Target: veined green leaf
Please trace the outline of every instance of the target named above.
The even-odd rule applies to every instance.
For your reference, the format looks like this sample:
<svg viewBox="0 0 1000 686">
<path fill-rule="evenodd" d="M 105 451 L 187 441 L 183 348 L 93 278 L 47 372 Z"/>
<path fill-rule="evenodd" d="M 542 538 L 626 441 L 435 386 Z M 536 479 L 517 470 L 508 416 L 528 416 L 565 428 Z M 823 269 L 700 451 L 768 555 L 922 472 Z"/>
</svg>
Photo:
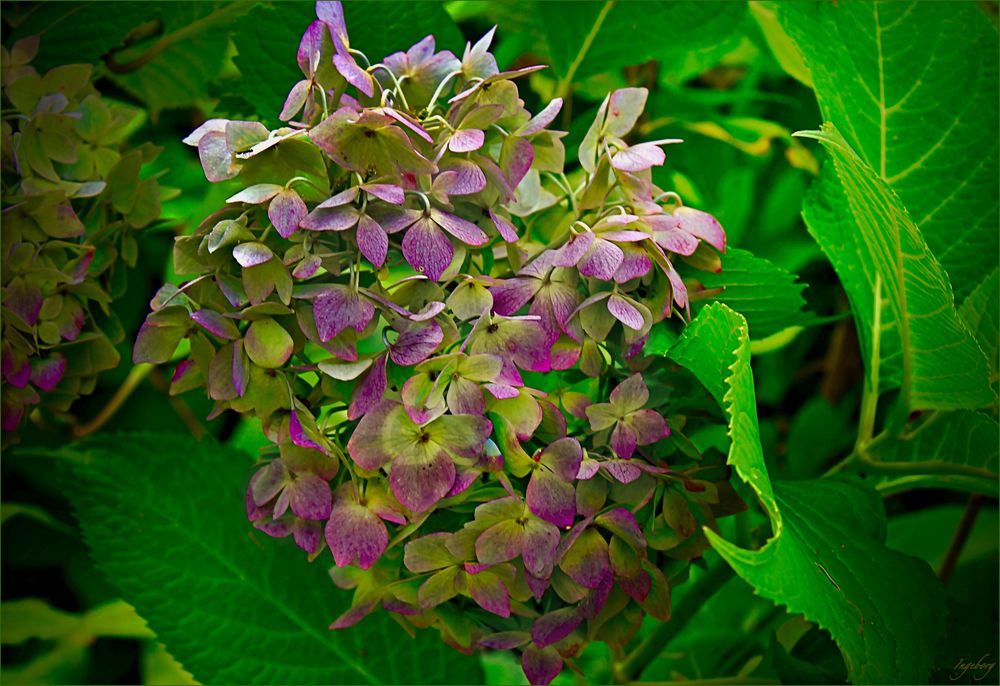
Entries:
<svg viewBox="0 0 1000 686">
<path fill-rule="evenodd" d="M 802 132 L 798 135 L 817 138 L 828 148 L 843 195 L 836 195 L 831 178 L 827 177 L 824 188 L 830 191 L 829 201 L 833 206 L 843 201 L 847 214 L 838 211 L 836 224 L 810 224 L 810 228 L 824 248 L 847 236 L 854 248 L 834 248 L 830 256 L 839 273 L 846 273 L 845 288 L 850 289 L 857 322 L 870 332 L 874 321 L 874 304 L 867 312 L 864 308 L 880 283 L 896 329 L 890 349 L 895 349 L 897 335 L 902 354 L 902 385 L 911 409 L 954 409 L 982 407 L 994 403 L 986 359 L 957 312 L 948 277 L 926 244 L 919 230 L 893 190 L 845 141 L 834 125 L 826 124 L 821 132 Z M 879 364 L 879 358 L 867 361 L 870 366 Z M 817 216 L 806 211 L 807 218 Z"/>
<path fill-rule="evenodd" d="M 383 611 L 349 629 L 332 632 L 326 626 L 350 605 L 350 593 L 335 588 L 327 574 L 328 556 L 310 564 L 290 540 L 273 540 L 254 530 L 246 521 L 244 498 L 251 465 L 248 457 L 208 440 L 197 443 L 189 437 L 165 434 L 121 434 L 89 440 L 84 447 L 88 461 L 78 468 L 79 486 L 71 496 L 85 536 L 99 567 L 127 600 L 132 603 L 179 662 L 202 683 L 476 683 L 481 677 L 478 663 L 445 646 L 433 632 L 421 632 L 412 640 Z"/>
<path fill-rule="evenodd" d="M 835 124 L 849 144 L 899 198 L 951 280 L 957 300 L 961 302 L 996 263 L 1000 247 L 998 189 L 1000 158 L 998 142 L 998 33 L 987 16 L 987 8 L 977 3 L 897 2 L 859 0 L 842 3 L 767 3 L 800 51 L 811 72 L 824 119 Z"/>
<path fill-rule="evenodd" d="M 661 62 L 665 79 L 680 82 L 700 73 L 738 45 L 742 35 L 739 29 L 746 18 L 746 5 L 738 3 L 662 2 L 620 2 L 609 0 L 605 2 L 536 2 L 538 20 L 545 29 L 553 69 L 560 81 L 560 95 L 566 95 L 574 80 L 655 59 Z M 663 40 L 634 41 L 624 44 L 628 36 L 670 36 Z"/>
<path fill-rule="evenodd" d="M 886 516 L 878 494 L 859 483 L 835 480 L 818 480 L 771 484 L 760 443 L 746 321 L 722 303 L 707 306 L 687 329 L 674 351 L 689 363 L 689 369 L 715 394 L 724 387 L 723 406 L 728 418 L 732 445 L 728 460 L 742 480 L 752 488 L 770 518 L 774 536 L 761 550 L 744 550 L 706 529 L 711 545 L 758 594 L 788 607 L 828 630 L 843 653 L 852 683 L 918 683 L 927 679 L 942 628 L 939 619 L 945 609 L 942 588 L 927 563 L 885 547 Z"/>
<path fill-rule="evenodd" d="M 895 441 L 884 447 L 879 447 L 878 456 L 881 461 L 888 463 L 909 463 L 929 461 L 938 461 L 970 468 L 969 474 L 975 476 L 975 470 L 983 473 L 978 475 L 988 480 L 992 477 L 994 494 L 996 487 L 1000 438 L 997 420 L 978 412 L 960 409 L 960 411 L 939 413 L 920 425 L 915 435 Z"/>
<path fill-rule="evenodd" d="M 726 304 L 744 316 L 749 324 L 751 337 L 756 341 L 793 326 L 809 325 L 815 317 L 810 313 L 803 311 L 805 301 L 802 296 L 805 285 L 796 281 L 797 277 L 767 260 L 759 258 L 744 250 L 730 249 L 722 258 L 722 269 L 721 273 L 699 272 L 696 277 L 706 289 L 723 288 L 723 292 L 711 299 Z"/>
<path fill-rule="evenodd" d="M 976 339 L 988 360 L 991 377 L 991 382 L 996 382 L 998 377 L 998 348 L 998 332 L 1000 328 L 998 317 L 1000 310 L 1000 271 L 995 267 L 965 300 L 959 309 L 959 313 Z"/>
</svg>

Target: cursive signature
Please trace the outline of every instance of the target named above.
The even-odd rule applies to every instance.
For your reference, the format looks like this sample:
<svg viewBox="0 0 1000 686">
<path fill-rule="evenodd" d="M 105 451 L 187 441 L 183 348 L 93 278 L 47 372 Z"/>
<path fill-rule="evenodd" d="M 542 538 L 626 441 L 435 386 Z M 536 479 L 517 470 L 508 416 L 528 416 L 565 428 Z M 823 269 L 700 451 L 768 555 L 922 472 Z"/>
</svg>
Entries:
<svg viewBox="0 0 1000 686">
<path fill-rule="evenodd" d="M 963 678 L 968 672 L 974 681 L 981 681 L 987 677 L 994 669 L 996 665 L 996 660 L 990 661 L 991 655 L 988 653 L 981 657 L 975 662 L 968 661 L 963 658 L 958 661 L 954 668 L 950 677 L 953 682 Z"/>
</svg>

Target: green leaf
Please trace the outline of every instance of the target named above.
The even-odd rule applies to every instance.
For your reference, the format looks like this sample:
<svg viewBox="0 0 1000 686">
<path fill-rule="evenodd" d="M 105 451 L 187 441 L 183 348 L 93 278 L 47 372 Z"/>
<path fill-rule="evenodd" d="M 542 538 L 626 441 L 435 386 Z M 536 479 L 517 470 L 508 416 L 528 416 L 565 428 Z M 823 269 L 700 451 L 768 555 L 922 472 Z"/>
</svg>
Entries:
<svg viewBox="0 0 1000 686">
<path fill-rule="evenodd" d="M 673 82 L 681 82 L 703 71 L 737 46 L 742 36 L 740 29 L 746 18 L 746 4 L 738 3 L 663 2 L 618 2 L 608 0 L 604 2 L 536 2 L 537 20 L 545 29 L 553 70 L 560 80 L 561 95 L 568 93 L 575 80 L 652 60 L 659 60 L 665 78 Z"/>
<path fill-rule="evenodd" d="M 881 286 L 887 306 L 879 315 L 883 323 L 890 319 L 895 325 L 894 332 L 883 326 L 882 337 L 892 354 L 901 349 L 902 382 L 904 395 L 911 409 L 953 409 L 982 407 L 994 403 L 985 356 L 958 315 L 948 278 L 896 194 L 845 141 L 834 125 L 825 124 L 822 132 L 799 133 L 822 141 L 829 151 L 839 184 L 829 174 L 819 181 L 824 195 L 810 194 L 805 214 L 808 225 L 842 277 L 852 303 L 869 369 L 878 364 L 881 356 L 871 359 L 871 333 L 875 318 L 874 292 Z M 823 211 L 812 210 L 820 202 L 825 202 Z"/>
<path fill-rule="evenodd" d="M 909 435 L 904 434 L 901 439 L 877 446 L 878 462 L 873 464 L 880 473 L 891 474 L 893 470 L 904 472 L 945 473 L 963 475 L 973 480 L 967 488 L 959 483 L 959 488 L 996 495 L 998 488 L 998 456 L 1000 452 L 1000 429 L 996 420 L 979 412 L 962 410 L 934 414 Z"/>
<path fill-rule="evenodd" d="M 749 325 L 752 340 L 760 340 L 793 326 L 808 326 L 815 318 L 811 313 L 802 311 L 806 301 L 801 297 L 806 285 L 796 282 L 797 277 L 767 260 L 756 257 L 748 251 L 731 248 L 722 258 L 722 269 L 721 273 L 705 272 L 698 273 L 697 278 L 706 289 L 724 288 L 723 292 L 711 300 L 725 303 L 745 317 Z"/>
<path fill-rule="evenodd" d="M 247 16 L 233 38 L 238 54 L 234 61 L 241 74 L 240 95 L 254 110 L 262 120 L 275 122 L 291 87 L 303 77 L 296 64 L 296 53 L 302 35 L 311 22 L 316 20 L 314 3 L 299 2 L 295 3 L 277 3 L 272 8 L 260 4 Z M 352 49 L 362 50 L 373 64 L 395 51 L 405 50 L 431 33 L 435 36 L 437 50 L 450 50 L 460 56 L 463 43 L 461 34 L 440 3 L 435 2 L 419 3 L 380 0 L 366 3 L 344 3 L 345 19 Z"/>
<path fill-rule="evenodd" d="M 810 70 L 824 119 L 833 123 L 856 152 L 896 194 L 950 278 L 959 302 L 973 290 L 981 275 L 996 266 L 1000 243 L 997 188 L 1000 177 L 1000 147 L 998 143 L 998 36 L 987 7 L 974 3 L 951 4 L 862 0 L 843 3 L 767 3 L 797 46 Z"/>
<path fill-rule="evenodd" d="M 197 443 L 189 437 L 165 434 L 120 434 L 93 439 L 84 444 L 87 461 L 78 468 L 79 485 L 71 496 L 87 542 L 100 569 L 146 620 L 177 660 L 202 683 L 474 683 L 482 679 L 478 664 L 443 645 L 433 632 L 421 632 L 411 640 L 385 612 L 379 612 L 350 629 L 332 632 L 326 626 L 350 605 L 349 593 L 335 588 L 326 572 L 331 562 L 326 554 L 311 565 L 290 540 L 274 540 L 254 530 L 246 520 L 244 499 L 251 468 L 250 458 L 209 440 Z"/>
<path fill-rule="evenodd" d="M 852 683 L 917 683 L 926 680 L 931 668 L 934 649 L 940 635 L 944 604 L 942 587 L 926 563 L 885 547 L 886 516 L 878 494 L 856 482 L 818 480 L 771 484 L 760 443 L 746 321 L 722 303 L 707 306 L 686 330 L 679 345 L 687 360 L 698 360 L 690 369 L 713 393 L 724 386 L 723 405 L 728 416 L 731 447 L 728 462 L 755 493 L 771 521 L 774 537 L 759 551 L 741 549 L 710 530 L 704 531 L 715 549 L 761 595 L 789 608 L 830 632 L 844 656 Z"/>
<path fill-rule="evenodd" d="M 998 317 L 1000 310 L 1000 273 L 995 267 L 965 300 L 959 309 L 959 313 L 986 355 L 989 365 L 991 382 L 996 382 L 1000 365 L 998 358 L 998 332 L 1000 328 Z"/>
</svg>

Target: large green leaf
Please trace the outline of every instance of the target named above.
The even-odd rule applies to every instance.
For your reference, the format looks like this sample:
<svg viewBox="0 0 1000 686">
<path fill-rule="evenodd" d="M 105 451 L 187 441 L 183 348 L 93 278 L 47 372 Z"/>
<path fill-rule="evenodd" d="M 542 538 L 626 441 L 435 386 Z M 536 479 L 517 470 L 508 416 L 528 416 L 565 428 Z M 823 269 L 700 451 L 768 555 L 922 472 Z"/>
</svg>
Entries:
<svg viewBox="0 0 1000 686">
<path fill-rule="evenodd" d="M 413 640 L 383 611 L 348 630 L 330 632 L 326 626 L 349 606 L 349 593 L 335 588 L 326 572 L 331 562 L 327 553 L 311 565 L 290 540 L 275 541 L 254 530 L 246 521 L 244 495 L 251 469 L 249 457 L 209 440 L 198 443 L 187 437 L 167 434 L 121 434 L 89 440 L 72 497 L 86 540 L 100 569 L 145 619 L 174 656 L 202 683 L 475 683 L 482 677 L 477 662 L 446 647 L 433 632 L 421 632 Z"/>
<path fill-rule="evenodd" d="M 756 257 L 748 251 L 731 248 L 722 258 L 722 271 L 718 273 L 706 272 L 698 273 L 697 278 L 706 289 L 723 288 L 723 292 L 712 299 L 725 303 L 745 317 L 749 325 L 751 337 L 755 340 L 765 338 L 792 326 L 802 326 L 810 324 L 815 318 L 812 314 L 804 311 L 805 301 L 802 296 L 805 285 L 797 282 L 796 276 L 767 260 Z"/>
<path fill-rule="evenodd" d="M 1000 271 L 995 267 L 965 300 L 960 307 L 959 312 L 987 357 L 991 375 L 991 382 L 996 382 L 998 377 L 998 352 L 1000 348 L 998 344 L 998 334 L 1000 330 Z"/>
<path fill-rule="evenodd" d="M 271 7 L 260 5 L 252 11 L 233 38 L 238 53 L 235 62 L 241 73 L 240 94 L 262 120 L 275 123 L 289 90 L 302 76 L 296 64 L 296 52 L 302 35 L 310 23 L 316 19 L 314 2 L 280 2 Z M 405 50 L 428 35 L 434 34 L 437 50 L 450 50 L 461 58 L 462 36 L 440 2 L 414 2 L 379 0 L 373 2 L 345 3 L 345 19 L 352 48 L 361 50 L 374 64 L 395 51 Z"/>
<path fill-rule="evenodd" d="M 986 14 L 992 10 L 979 3 L 898 2 L 855 0 L 841 3 L 768 3 L 808 64 L 824 118 L 837 126 L 851 147 L 898 196 L 950 278 L 960 302 L 998 262 L 998 187 L 1000 156 L 998 141 L 998 32 Z"/>
<path fill-rule="evenodd" d="M 920 683 L 928 677 L 944 611 L 941 586 L 926 563 L 885 547 L 886 516 L 878 494 L 856 481 L 818 480 L 771 484 L 760 443 L 746 320 L 721 303 L 707 306 L 687 329 L 670 355 L 686 366 L 715 394 L 724 387 L 723 406 L 728 417 L 732 445 L 728 460 L 742 480 L 752 488 L 770 518 L 774 536 L 761 550 L 744 550 L 706 529 L 706 534 L 715 549 L 761 595 L 789 608 L 829 631 L 843 653 L 850 679 L 855 683 Z"/>
<path fill-rule="evenodd" d="M 982 407 L 994 403 L 987 360 L 956 309 L 950 283 L 939 262 L 928 248 L 918 228 L 896 194 L 866 161 L 860 158 L 833 125 L 825 124 L 822 132 L 806 132 L 802 134 L 821 140 L 829 151 L 843 195 L 833 195 L 833 203 L 844 201 L 849 219 L 846 224 L 809 226 L 823 246 L 831 245 L 838 237 L 850 236 L 853 253 L 841 252 L 838 257 L 844 260 L 834 266 L 853 272 L 845 287 L 857 289 L 882 289 L 886 303 L 878 318 L 890 312 L 897 331 L 885 335 L 898 339 L 902 354 L 901 362 L 903 391 L 912 409 L 954 409 Z M 870 312 L 855 308 L 856 320 L 872 329 L 876 313 L 874 305 Z M 867 297 L 854 292 L 852 306 Z M 878 358 L 868 360 L 869 365 L 878 364 Z"/>
<path fill-rule="evenodd" d="M 661 62 L 665 79 L 679 81 L 697 74 L 717 61 L 736 46 L 741 38 L 740 28 L 746 17 L 747 9 L 744 3 L 665 2 L 618 2 L 611 0 L 592 2 L 575 0 L 571 2 L 536 2 L 538 20 L 545 28 L 553 70 L 560 79 L 566 93 L 574 80 L 653 60 Z"/>
</svg>

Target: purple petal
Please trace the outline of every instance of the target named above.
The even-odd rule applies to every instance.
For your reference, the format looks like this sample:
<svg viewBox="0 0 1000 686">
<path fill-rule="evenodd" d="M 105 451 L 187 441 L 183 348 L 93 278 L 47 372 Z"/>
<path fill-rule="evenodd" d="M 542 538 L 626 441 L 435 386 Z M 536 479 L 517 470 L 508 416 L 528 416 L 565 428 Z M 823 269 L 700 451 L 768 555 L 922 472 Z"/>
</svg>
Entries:
<svg viewBox="0 0 1000 686">
<path fill-rule="evenodd" d="M 607 302 L 608 311 L 619 321 L 626 326 L 634 330 L 641 330 L 645 324 L 644 319 L 640 311 L 627 299 L 617 294 L 612 294 Z"/>
<path fill-rule="evenodd" d="M 543 615 L 534 621 L 531 628 L 531 637 L 536 646 L 543 648 L 557 642 L 570 635 L 583 620 L 575 607 L 566 607 Z"/>
<path fill-rule="evenodd" d="M 493 309 L 498 314 L 506 316 L 513 315 L 532 299 L 542 285 L 538 279 L 526 278 L 512 278 L 501 282 L 489 289 L 493 297 Z"/>
<path fill-rule="evenodd" d="M 601 581 L 597 588 L 591 590 L 578 606 L 579 612 L 582 617 L 586 619 L 594 619 L 599 615 L 605 604 L 612 588 L 614 580 L 612 575 L 608 574 Z"/>
<path fill-rule="evenodd" d="M 436 193 L 442 193 L 447 196 L 459 196 L 475 194 L 483 190 L 487 184 L 487 179 L 480 168 L 467 160 L 459 160 L 449 164 L 447 168 L 435 177 L 433 187 Z"/>
<path fill-rule="evenodd" d="M 666 422 L 660 414 L 652 410 L 644 409 L 631 413 L 626 419 L 627 424 L 636 433 L 638 445 L 650 445 L 669 435 L 670 431 Z"/>
<path fill-rule="evenodd" d="M 482 246 L 489 242 L 489 238 L 477 225 L 451 214 L 432 208 L 431 217 L 437 224 L 464 243 L 474 246 Z"/>
<path fill-rule="evenodd" d="M 692 254 L 696 251 L 699 244 L 698 240 L 694 236 L 679 228 L 671 228 L 664 231 L 655 231 L 654 236 L 655 242 L 666 251 L 677 254 L 687 256 Z"/>
<path fill-rule="evenodd" d="M 522 668 L 526 677 L 533 686 L 546 686 L 561 672 L 563 665 L 563 659 L 553 647 L 540 648 L 530 643 L 524 650 L 522 657 Z"/>
<path fill-rule="evenodd" d="M 497 213 L 490 207 L 489 215 L 503 240 L 509 243 L 515 243 L 519 239 L 517 230 L 513 223 L 507 218 Z"/>
<path fill-rule="evenodd" d="M 307 472 L 298 475 L 287 488 L 291 493 L 290 500 L 290 508 L 295 515 L 305 520 L 325 520 L 330 516 L 332 496 L 328 482 L 315 474 Z"/>
<path fill-rule="evenodd" d="M 484 131 L 477 129 L 463 129 L 454 132 L 449 140 L 448 147 L 452 152 L 459 153 L 471 152 L 479 149 L 483 146 L 485 139 L 485 135 Z"/>
<path fill-rule="evenodd" d="M 331 33 L 338 46 L 346 46 L 348 42 L 347 32 L 343 10 L 342 3 L 338 1 L 326 0 L 317 0 L 315 7 L 316 15 L 318 19 L 329 27 Z"/>
<path fill-rule="evenodd" d="M 281 237 L 287 239 L 295 232 L 308 213 L 306 205 L 297 192 L 290 190 L 284 190 L 277 194 L 268 207 L 268 217 Z"/>
<path fill-rule="evenodd" d="M 572 485 L 544 467 L 533 472 L 526 491 L 526 500 L 531 511 L 539 517 L 561 528 L 571 526 L 573 522 L 576 510 L 575 492 Z"/>
<path fill-rule="evenodd" d="M 607 460 L 600 465 L 614 478 L 619 482 L 626 485 L 635 481 L 642 475 L 642 470 L 637 466 L 628 462 L 627 460 Z"/>
<path fill-rule="evenodd" d="M 530 640 L 530 636 L 527 632 L 521 631 L 504 631 L 485 636 L 478 641 L 478 644 L 483 647 L 495 650 L 510 650 L 522 646 Z"/>
<path fill-rule="evenodd" d="M 248 268 L 262 264 L 270 260 L 274 257 L 274 253 L 268 247 L 262 243 L 256 242 L 246 242 L 235 246 L 232 253 L 234 258 L 241 267 Z"/>
<path fill-rule="evenodd" d="M 352 396 L 352 400 L 347 413 L 348 419 L 353 420 L 366 415 L 380 403 L 383 398 L 387 384 L 386 362 L 387 356 L 383 354 L 375 358 L 371 368 L 365 376 L 363 381 L 355 387 Z"/>
<path fill-rule="evenodd" d="M 454 251 L 450 241 L 437 225 L 428 218 L 422 218 L 411 225 L 402 241 L 402 252 L 407 261 L 413 268 L 427 276 L 430 280 L 435 281 L 441 276 L 451 263 Z"/>
<path fill-rule="evenodd" d="M 401 366 L 413 366 L 427 359 L 438 347 L 444 339 L 444 334 L 440 326 L 433 320 L 422 326 L 414 326 L 401 334 L 389 350 L 389 355 L 394 362 Z"/>
<path fill-rule="evenodd" d="M 197 144 L 199 157 L 207 180 L 214 183 L 224 181 L 238 175 L 238 168 L 233 158 L 232 153 L 227 143 L 225 133 L 214 131 L 202 136 Z"/>
<path fill-rule="evenodd" d="M 634 516 L 631 512 L 623 508 L 617 508 L 600 515 L 595 520 L 597 524 L 604 527 L 629 544 L 634 550 L 639 551 L 645 548 L 647 544 L 645 537 Z"/>
<path fill-rule="evenodd" d="M 299 419 L 297 410 L 293 410 L 290 415 L 289 422 L 289 434 L 292 441 L 296 446 L 317 450 L 321 450 L 320 446 L 305 435 L 301 422 Z"/>
<path fill-rule="evenodd" d="M 588 231 L 575 236 L 558 250 L 553 259 L 553 265 L 561 267 L 572 267 L 577 265 L 577 264 L 589 250 L 595 238 L 593 232 Z"/>
<path fill-rule="evenodd" d="M 725 252 L 726 246 L 726 235 L 718 220 L 710 214 L 687 207 L 681 207 L 674 210 L 673 214 L 680 219 L 682 229 L 693 235 L 707 242 L 721 252 Z"/>
<path fill-rule="evenodd" d="M 445 495 L 445 497 L 452 497 L 460 494 L 467 490 L 480 476 L 481 472 L 477 470 L 467 469 L 458 469 L 456 472 L 456 478 L 450 490 Z"/>
<path fill-rule="evenodd" d="M 338 500 L 332 510 L 325 528 L 325 537 L 337 567 L 343 567 L 355 562 L 361 569 L 369 569 L 381 556 L 388 544 L 388 533 L 384 523 L 376 515 L 366 508 L 349 500 L 347 496 L 341 497 L 338 491 Z"/>
<path fill-rule="evenodd" d="M 522 557 L 526 570 L 531 574 L 538 577 L 548 576 L 555 561 L 555 555 L 560 539 L 559 529 L 553 525 L 540 519 L 527 521 L 524 531 Z"/>
<path fill-rule="evenodd" d="M 612 156 L 611 166 L 618 170 L 630 172 L 639 172 L 655 166 L 662 166 L 665 160 L 665 153 L 659 146 L 653 143 L 642 143 L 619 151 Z"/>
<path fill-rule="evenodd" d="M 28 326 L 34 326 L 37 321 L 43 302 L 41 290 L 36 286 L 30 284 L 22 278 L 16 278 L 5 288 L 3 306 L 20 317 Z"/>
<path fill-rule="evenodd" d="M 381 268 L 385 261 L 388 250 L 388 236 L 379 224 L 365 214 L 360 216 L 356 232 L 356 238 L 359 249 L 363 256 L 367 259 L 377 268 Z"/>
<path fill-rule="evenodd" d="M 505 141 L 501 151 L 500 165 L 511 187 L 516 188 L 529 170 L 534 159 L 534 148 L 528 140 L 515 136 L 509 136 Z"/>
<path fill-rule="evenodd" d="M 464 414 L 476 416 L 482 416 L 486 410 L 485 399 L 479 385 L 467 379 L 460 377 L 455 377 L 449 385 L 446 398 L 448 407 L 452 414 Z"/>
<path fill-rule="evenodd" d="M 562 557 L 559 563 L 560 568 L 572 579 L 582 586 L 592 589 L 598 588 L 604 579 L 611 575 L 610 562 L 607 542 L 594 528 L 589 528 L 583 531 Z"/>
<path fill-rule="evenodd" d="M 250 482 L 252 498 L 256 506 L 262 507 L 280 493 L 287 482 L 288 472 L 282 461 L 278 459 L 270 462 L 255 473 Z"/>
<path fill-rule="evenodd" d="M 348 628 L 356 624 L 372 612 L 378 604 L 378 600 L 369 600 L 357 605 L 355 605 L 350 608 L 334 621 L 328 628 L 332 630 Z"/>
<path fill-rule="evenodd" d="M 652 261 L 644 250 L 630 246 L 623 248 L 624 258 L 622 263 L 614 275 L 614 279 L 616 283 L 622 284 L 633 279 L 639 278 L 649 273 L 652 268 Z"/>
<path fill-rule="evenodd" d="M 404 190 L 400 186 L 393 184 L 365 184 L 360 187 L 367 193 L 386 202 L 396 205 L 402 205 L 405 199 Z"/>
<path fill-rule="evenodd" d="M 323 541 L 323 527 L 319 522 L 311 521 L 297 521 L 292 531 L 295 543 L 303 550 L 309 554 L 314 555 L 319 551 Z"/>
<path fill-rule="evenodd" d="M 352 56 L 345 51 L 339 52 L 333 56 L 333 63 L 337 70 L 347 81 L 368 97 L 372 97 L 374 92 L 373 80 L 370 74 L 360 67 Z"/>
<path fill-rule="evenodd" d="M 341 207 L 352 202 L 357 198 L 359 191 L 359 186 L 352 186 L 336 194 L 327 199 L 316 206 L 317 209 L 325 209 Z"/>
<path fill-rule="evenodd" d="M 597 238 L 578 264 L 579 271 L 582 275 L 597 278 L 604 281 L 610 281 L 624 260 L 624 254 L 621 248 L 609 241 Z"/>
<path fill-rule="evenodd" d="M 538 459 L 543 466 L 549 468 L 559 478 L 567 482 L 575 480 L 579 471 L 582 460 L 582 449 L 577 439 L 572 437 L 566 437 L 556 440 L 544 449 Z"/>
<path fill-rule="evenodd" d="M 67 368 L 67 360 L 61 353 L 55 353 L 47 359 L 43 361 L 38 361 L 34 363 L 31 373 L 31 381 L 39 390 L 47 392 L 52 391 L 58 384 L 61 380 Z"/>
<path fill-rule="evenodd" d="M 207 331 L 225 340 L 234 340 L 240 337 L 239 331 L 231 319 L 225 317 L 220 313 L 210 309 L 200 309 L 190 314 L 191 319 L 197 323 Z"/>
<path fill-rule="evenodd" d="M 296 56 L 298 65 L 305 76 L 311 76 L 317 68 L 324 38 L 324 23 L 320 21 L 313 21 L 305 31 L 300 42 Z"/>
<path fill-rule="evenodd" d="M 232 358 L 231 373 L 233 387 L 238 397 L 243 397 L 249 384 L 250 372 L 250 366 L 248 356 L 245 350 L 245 345 L 243 341 L 237 341 L 234 345 Z"/>
<path fill-rule="evenodd" d="M 634 453 L 638 443 L 638 438 L 634 430 L 623 421 L 619 421 L 615 426 L 612 432 L 610 440 L 611 447 L 618 456 L 624 459 L 630 459 Z"/>
<path fill-rule="evenodd" d="M 300 221 L 301 228 L 316 231 L 341 231 L 352 227 L 358 222 L 359 214 L 357 208 L 350 206 L 348 207 L 324 208 L 317 208 Z"/>
<path fill-rule="evenodd" d="M 560 111 L 563 104 L 562 98 L 555 98 L 541 111 L 533 117 L 530 121 L 517 131 L 517 135 L 522 136 L 528 136 L 541 131 L 553 121 Z"/>
<path fill-rule="evenodd" d="M 434 506 L 452 487 L 456 474 L 454 463 L 445 451 L 430 451 L 419 454 L 413 454 L 397 457 L 392 464 L 390 474 L 390 485 L 393 493 L 402 505 L 416 513 L 425 512 Z"/>
<path fill-rule="evenodd" d="M 359 332 L 365 329 L 375 314 L 374 305 L 368 300 L 345 288 L 332 288 L 316 298 L 313 305 L 314 319 L 321 342 L 327 342 L 339 334 L 344 328 L 350 327 Z"/>
</svg>

